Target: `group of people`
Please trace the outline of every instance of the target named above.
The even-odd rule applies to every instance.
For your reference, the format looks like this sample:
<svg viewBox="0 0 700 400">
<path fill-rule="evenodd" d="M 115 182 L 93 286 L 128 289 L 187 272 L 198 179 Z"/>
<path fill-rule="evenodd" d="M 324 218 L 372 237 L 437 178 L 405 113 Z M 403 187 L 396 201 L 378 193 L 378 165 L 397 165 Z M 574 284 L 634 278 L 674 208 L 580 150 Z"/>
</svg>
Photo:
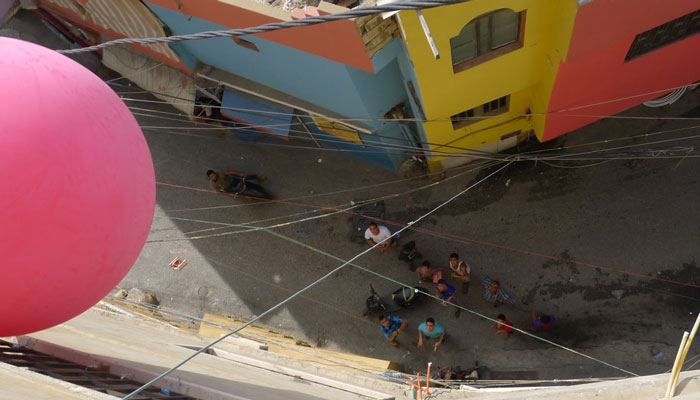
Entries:
<svg viewBox="0 0 700 400">
<path fill-rule="evenodd" d="M 434 318 L 430 317 L 418 326 L 418 337 L 417 348 L 423 348 L 427 342 L 434 340 L 433 347 L 433 351 L 437 352 L 445 340 L 446 334 L 445 328 L 435 322 Z M 380 330 L 393 346 L 399 346 L 398 337 L 405 329 L 408 323 L 407 319 L 396 316 L 379 315 Z"/>
<path fill-rule="evenodd" d="M 419 268 L 415 268 L 413 261 L 419 256 L 414 242 L 410 242 L 399 252 L 399 259 L 408 262 L 412 270 L 416 271 L 418 285 L 433 284 L 435 288 L 435 297 L 439 298 L 445 306 L 451 305 L 455 307 L 454 315 L 457 319 L 461 313 L 459 298 L 456 287 L 446 281 L 445 268 L 432 268 L 430 261 L 423 261 Z M 449 276 L 457 285 L 461 285 L 461 295 L 466 296 L 469 292 L 472 275 L 471 266 L 461 259 L 457 253 L 451 253 L 448 260 Z M 495 307 L 505 304 L 514 304 L 516 300 L 504 291 L 499 280 L 493 279 L 485 274 L 481 279 L 483 300 Z M 398 242 L 387 227 L 371 222 L 365 233 L 365 239 L 368 245 L 375 246 L 379 252 L 383 254 L 391 247 L 396 247 Z M 429 317 L 418 326 L 418 348 L 423 347 L 427 341 L 434 339 L 433 350 L 437 352 L 445 340 L 446 332 L 445 327 L 435 322 L 434 317 Z M 398 337 L 406 328 L 408 321 L 404 318 L 388 315 L 380 315 L 379 319 L 381 331 L 393 346 L 398 346 Z M 533 324 L 529 329 L 537 333 L 548 329 L 556 318 L 545 315 L 537 317 L 533 308 L 532 312 Z M 503 334 L 506 339 L 514 331 L 512 323 L 506 319 L 505 314 L 500 314 L 495 318 L 497 322 L 492 325 L 498 335 Z"/>
</svg>

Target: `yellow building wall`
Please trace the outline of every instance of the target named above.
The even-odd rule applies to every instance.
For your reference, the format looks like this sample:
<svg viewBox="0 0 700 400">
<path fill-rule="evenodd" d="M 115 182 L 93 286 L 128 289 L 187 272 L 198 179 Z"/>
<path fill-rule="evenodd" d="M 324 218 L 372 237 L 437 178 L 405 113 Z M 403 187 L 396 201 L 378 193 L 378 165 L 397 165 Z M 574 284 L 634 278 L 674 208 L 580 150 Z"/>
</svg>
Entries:
<svg viewBox="0 0 700 400">
<path fill-rule="evenodd" d="M 532 130 L 542 132 L 545 115 L 537 115 L 546 111 L 559 62 L 565 58 L 578 5 L 575 0 L 548 1 L 544 0 L 473 0 L 457 4 L 422 10 L 441 57 L 436 61 L 415 11 L 402 11 L 399 18 L 408 52 L 413 64 L 427 120 L 424 124 L 427 141 L 431 143 L 432 157 L 430 166 L 435 167 L 438 160 L 444 169 L 455 161 L 445 162 L 445 153 L 464 153 L 468 149 L 482 149 L 490 151 L 499 151 L 518 142 L 511 138 L 506 140 L 502 137 L 521 130 L 520 140 Z M 450 39 L 458 35 L 463 27 L 477 16 L 507 7 L 517 12 L 526 11 L 523 47 L 457 73 L 453 72 Z M 510 105 L 507 113 L 471 124 L 456 130 L 452 128 L 451 116 L 510 94 Z"/>
</svg>

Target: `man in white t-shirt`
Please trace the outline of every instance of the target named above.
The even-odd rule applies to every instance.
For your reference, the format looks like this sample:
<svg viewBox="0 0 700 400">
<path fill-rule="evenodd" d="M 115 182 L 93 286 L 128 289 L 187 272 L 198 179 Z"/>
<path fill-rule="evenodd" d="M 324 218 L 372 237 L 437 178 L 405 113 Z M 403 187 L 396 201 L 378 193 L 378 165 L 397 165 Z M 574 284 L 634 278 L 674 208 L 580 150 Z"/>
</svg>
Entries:
<svg viewBox="0 0 700 400">
<path fill-rule="evenodd" d="M 378 243 L 382 242 L 382 240 L 387 239 L 384 243 L 380 244 L 377 248 L 381 253 L 385 252 L 391 245 L 395 245 L 395 241 L 391 236 L 392 234 L 389 229 L 385 226 L 378 226 L 375 222 L 371 222 L 369 226 L 365 232 L 365 238 L 367 243 L 371 246 L 373 246 Z"/>
<path fill-rule="evenodd" d="M 462 293 L 467 295 L 470 283 L 471 270 L 469 265 L 463 261 L 459 259 L 459 255 L 456 253 L 451 253 L 449 260 L 449 266 L 452 272 L 451 277 L 462 281 Z"/>
</svg>

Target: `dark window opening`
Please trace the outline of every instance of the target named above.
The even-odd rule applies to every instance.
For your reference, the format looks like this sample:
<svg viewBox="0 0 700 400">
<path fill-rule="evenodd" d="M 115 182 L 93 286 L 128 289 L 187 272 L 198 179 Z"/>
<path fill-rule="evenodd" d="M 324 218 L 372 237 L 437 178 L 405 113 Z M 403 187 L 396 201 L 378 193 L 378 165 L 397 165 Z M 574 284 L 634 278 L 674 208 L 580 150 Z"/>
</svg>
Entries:
<svg viewBox="0 0 700 400">
<path fill-rule="evenodd" d="M 502 114 L 509 110 L 509 101 L 510 95 L 492 100 L 479 106 L 473 108 L 451 116 L 451 120 L 453 127 L 455 130 L 480 121 L 485 119 L 484 117 L 494 116 Z"/>
<path fill-rule="evenodd" d="M 700 32 L 700 9 L 641 33 L 637 34 L 625 58 L 625 62 L 654 51 L 668 45 L 684 39 Z"/>
</svg>

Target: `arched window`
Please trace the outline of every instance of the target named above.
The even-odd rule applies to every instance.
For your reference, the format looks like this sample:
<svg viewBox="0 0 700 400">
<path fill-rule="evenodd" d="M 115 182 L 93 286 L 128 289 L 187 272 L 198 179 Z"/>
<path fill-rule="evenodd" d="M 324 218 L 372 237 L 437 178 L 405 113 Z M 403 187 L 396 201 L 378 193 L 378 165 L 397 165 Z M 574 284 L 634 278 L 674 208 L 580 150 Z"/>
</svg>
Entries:
<svg viewBox="0 0 700 400">
<path fill-rule="evenodd" d="M 519 13 L 509 9 L 501 9 L 475 18 L 462 28 L 459 35 L 450 39 L 452 62 L 456 73 L 472 66 L 486 61 L 516 49 L 522 47 L 522 35 L 524 23 L 524 11 Z"/>
</svg>

